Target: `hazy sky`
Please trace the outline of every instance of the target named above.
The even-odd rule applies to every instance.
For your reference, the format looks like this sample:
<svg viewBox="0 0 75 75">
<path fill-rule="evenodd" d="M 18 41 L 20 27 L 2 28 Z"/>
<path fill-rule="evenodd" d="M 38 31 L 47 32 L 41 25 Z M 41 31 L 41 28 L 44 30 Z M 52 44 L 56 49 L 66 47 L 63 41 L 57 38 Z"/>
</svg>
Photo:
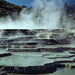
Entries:
<svg viewBox="0 0 75 75">
<path fill-rule="evenodd" d="M 7 1 L 20 6 L 26 5 L 24 6 L 30 7 L 31 6 L 31 2 L 34 0 L 5 0 Z M 70 5 L 75 4 L 75 0 L 62 0 L 65 1 Z"/>
</svg>

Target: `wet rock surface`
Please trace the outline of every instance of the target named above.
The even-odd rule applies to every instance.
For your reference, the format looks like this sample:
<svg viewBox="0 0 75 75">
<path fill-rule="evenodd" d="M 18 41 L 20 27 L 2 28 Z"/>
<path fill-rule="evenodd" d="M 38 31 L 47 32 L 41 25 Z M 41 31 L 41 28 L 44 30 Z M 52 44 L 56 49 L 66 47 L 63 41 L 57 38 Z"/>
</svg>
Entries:
<svg viewBox="0 0 75 75">
<path fill-rule="evenodd" d="M 3 30 L 3 32 L 2 37 L 4 37 L 4 38 L 0 38 L 0 48 L 3 49 L 1 48 L 8 50 L 8 51 L 17 52 L 21 52 L 19 51 L 24 52 L 24 51 L 27 52 L 35 52 L 33 51 L 37 52 L 41 52 L 45 51 L 50 52 L 54 51 L 55 52 L 60 52 L 73 50 L 74 52 L 75 47 L 73 46 L 74 47 L 70 47 L 70 40 L 72 39 L 68 37 L 71 37 L 74 39 L 75 37 L 74 35 L 67 35 L 67 39 L 66 36 L 64 39 L 59 38 L 61 39 L 59 39 L 55 37 L 59 37 L 62 33 L 58 32 L 57 31 L 56 29 L 55 32 L 54 32 L 50 30 L 51 31 L 47 30 L 40 30 L 37 32 L 37 30 L 32 30 L 34 31 L 30 30 L 24 30 L 24 33 L 23 31 L 24 34 L 20 33 L 23 35 L 18 36 L 16 33 L 22 30 L 14 30 L 16 31 L 12 30 Z M 40 35 L 45 35 L 41 37 Z M 53 36 L 53 35 L 55 34 L 54 33 L 57 35 Z M 9 36 L 5 35 L 8 34 L 9 34 Z M 55 38 L 51 38 L 52 36 Z M 45 32 L 47 34 L 44 34 Z M 44 33 L 42 32 L 44 31 Z M 69 41 L 68 39 L 69 38 Z"/>
<path fill-rule="evenodd" d="M 11 56 L 11 53 L 3 53 L 5 54 L 0 54 L 0 58 L 1 57 Z"/>
<path fill-rule="evenodd" d="M 57 69 L 55 64 L 46 64 L 43 66 L 35 66 L 23 67 L 18 67 L 12 66 L 14 67 L 8 66 L 9 67 L 5 66 L 3 70 L 4 70 L 8 73 L 12 73 L 23 74 L 38 74 L 42 73 L 40 74 L 45 73 L 52 73 L 56 71 Z"/>
<path fill-rule="evenodd" d="M 1 54 L 0 55 L 0 75 L 6 75 L 5 70 L 7 73 L 11 73 L 26 74 L 30 74 L 47 73 L 52 73 L 56 71 L 58 67 L 59 68 L 66 67 L 71 68 L 75 68 L 75 54 L 74 50 L 75 50 L 75 44 L 73 44 L 74 46 L 70 46 L 70 41 L 68 40 L 73 39 L 75 39 L 74 33 L 69 35 L 63 39 L 59 39 L 61 38 L 56 36 L 61 35 L 57 32 L 63 32 L 58 29 L 52 31 L 50 32 L 55 32 L 55 34 L 51 33 L 53 34 L 44 34 L 44 32 L 48 33 L 51 31 L 43 30 L 3 30 L 3 33 L 1 38 L 0 39 L 0 50 L 2 50 L 1 53 L 4 49 L 6 52 Z M 25 8 L 29 11 L 31 9 L 28 9 L 24 6 L 18 6 L 5 1 L 6 0 L 0 0 L 0 18 L 3 17 L 5 17 L 9 15 L 14 20 L 15 18 L 13 14 L 15 12 L 16 12 L 16 16 L 19 15 L 22 9 Z M 68 15 L 71 14 L 72 14 L 73 19 L 75 20 L 75 17 L 73 16 L 75 12 L 75 9 L 72 10 L 72 11 L 69 9 L 75 8 L 75 6 L 67 6 L 67 4 L 65 4 L 64 8 L 65 8 Z M 30 55 L 30 59 L 28 59 L 28 62 L 30 62 L 30 65 L 27 64 L 27 67 L 24 61 L 25 59 L 26 62 L 26 57 L 29 57 Z M 24 35 L 16 36 L 15 36 L 17 32 L 17 31 L 22 33 Z M 38 61 L 36 62 L 38 62 L 34 67 L 34 64 L 36 60 L 37 56 L 38 57 Z M 32 59 L 35 58 L 34 61 L 34 62 L 29 60 L 31 60 L 31 56 L 33 56 Z M 49 60 L 55 60 L 54 62 L 50 63 Z M 43 62 L 43 64 L 44 65 L 39 65 L 41 61 Z M 46 59 L 48 59 L 48 64 L 46 61 L 45 63 Z M 70 35 L 72 35 L 72 38 L 70 38 Z M 63 55 L 59 53 L 64 53 Z M 53 52 L 54 53 L 49 53 L 49 52 Z M 43 61 L 41 59 L 42 57 L 43 59 Z M 18 62 L 20 62 L 19 64 L 18 66 Z M 7 51 L 9 53 L 6 53 Z M 15 57 L 18 56 L 18 58 Z M 67 54 L 70 53 L 72 54 Z M 69 52 L 67 53 L 65 52 Z M 14 55 L 14 57 L 12 56 Z M 24 60 L 22 59 L 24 58 Z M 17 60 L 17 64 L 16 62 Z M 10 66 L 9 64 L 10 62 Z M 43 34 L 40 34 L 41 33 Z M 3 37 L 5 38 L 2 38 Z M 70 52 L 71 51 L 73 52 Z M 13 60 L 12 58 L 13 57 Z"/>
<path fill-rule="evenodd" d="M 41 32 L 37 32 L 37 30 L 33 30 L 33 32 L 29 30 L 27 30 L 26 33 L 24 31 L 24 35 L 22 34 L 19 36 L 14 36 L 17 35 L 16 32 L 13 36 L 11 32 L 11 35 L 7 36 L 3 34 L 4 38 L 0 38 L 0 49 L 2 57 L 0 57 L 0 70 L 2 71 L 6 71 L 8 73 L 26 74 L 31 74 L 48 73 L 52 73 L 56 71 L 58 67 L 59 68 L 63 68 L 67 67 L 70 68 L 74 68 L 75 66 L 75 54 L 73 53 L 75 49 L 74 45 L 75 45 L 75 44 L 73 44 L 70 45 L 68 39 L 66 42 L 65 39 L 63 39 L 65 41 L 63 44 L 62 38 L 61 40 L 60 38 L 59 40 L 56 38 L 55 37 L 53 38 L 50 37 L 50 33 L 49 32 L 51 32 L 51 34 L 54 34 L 54 32 L 52 32 L 48 30 L 48 31 L 46 30 L 39 30 Z M 43 31 L 44 31 L 44 33 L 47 32 L 48 32 L 47 35 L 45 34 L 45 36 L 43 33 Z M 44 36 L 39 36 L 42 32 L 42 35 L 44 35 Z M 35 33 L 35 34 L 32 33 L 36 32 Z M 74 37 L 73 34 L 72 37 Z M 67 37 L 69 37 L 68 35 Z M 58 34 L 57 35 L 58 37 Z"/>
<path fill-rule="evenodd" d="M 2 71 L 0 71 L 0 75 L 6 75 L 8 74 Z"/>
<path fill-rule="evenodd" d="M 23 74 L 33 74 L 46 73 L 51 73 L 55 72 L 57 68 L 54 60 L 53 59 L 49 59 L 41 57 L 33 57 L 25 56 L 21 56 L 15 55 L 17 56 L 13 55 L 8 57 L 7 56 L 4 58 L 0 58 L 0 70 L 5 71 L 8 73 L 12 73 Z"/>
</svg>

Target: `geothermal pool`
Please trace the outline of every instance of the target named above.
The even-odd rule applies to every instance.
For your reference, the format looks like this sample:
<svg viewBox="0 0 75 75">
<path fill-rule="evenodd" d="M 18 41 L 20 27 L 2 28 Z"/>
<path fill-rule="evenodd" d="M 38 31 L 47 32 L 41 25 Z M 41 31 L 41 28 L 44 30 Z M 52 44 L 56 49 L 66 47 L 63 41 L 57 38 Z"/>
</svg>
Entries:
<svg viewBox="0 0 75 75">
<path fill-rule="evenodd" d="M 67 69 L 68 68 L 64 68 L 62 69 L 58 69 L 56 72 L 48 74 L 37 74 L 40 75 L 75 75 L 75 70 Z"/>
<path fill-rule="evenodd" d="M 17 65 L 22 66 L 28 65 L 26 66 L 30 65 L 34 66 L 39 63 L 39 65 L 36 66 L 38 66 L 44 64 L 43 62 L 48 63 L 52 62 L 50 63 L 54 62 L 55 59 L 53 59 L 55 57 L 57 57 L 58 60 L 63 60 L 61 59 L 66 60 L 71 60 L 75 58 L 75 57 L 67 58 L 58 58 L 61 57 L 67 57 L 65 56 L 69 57 L 67 56 L 72 56 L 72 54 L 66 52 L 60 53 L 62 52 L 11 52 L 13 55 L 14 53 L 14 55 L 2 58 L 0 58 L 0 65 L 4 65 L 2 64 L 10 66 L 10 65 L 13 66 L 14 65 L 19 66 Z M 41 74 L 36 74 L 37 75 L 75 75 L 75 69 L 67 68 L 57 68 L 57 71 L 53 72 L 55 73 Z M 0 50 L 0 54 L 6 52 L 4 53 L 8 53 L 8 51 Z M 29 62 L 26 62 L 25 59 L 28 59 Z M 47 58 L 52 58 L 52 59 L 45 59 Z M 40 58 L 40 57 L 44 57 L 45 58 Z M 29 74 L 25 74 L 23 75 L 28 75 Z M 15 75 L 19 75 L 18 74 L 15 74 Z M 43 64 L 40 64 L 41 62 Z M 34 74 L 32 74 L 32 75 L 36 75 Z M 23 74 L 19 74 L 20 75 L 21 75 Z M 10 75 L 12 75 L 11 73 Z M 24 63 L 25 62 L 27 63 Z"/>
<path fill-rule="evenodd" d="M 44 66 L 44 62 L 47 63 L 53 62 L 55 61 L 59 62 L 60 61 L 74 61 L 75 59 L 75 54 L 71 54 L 70 51 L 73 51 L 74 53 L 74 50 L 71 50 L 72 48 L 75 48 L 75 44 L 74 43 L 68 44 L 64 43 L 66 44 L 57 44 L 59 43 L 55 41 L 57 40 L 50 41 L 50 38 L 45 38 L 43 37 L 48 37 L 44 35 L 44 36 L 40 38 L 40 35 L 35 35 L 35 33 L 32 37 L 32 35 L 26 35 L 23 37 L 16 37 L 16 39 L 13 35 L 12 38 L 10 35 L 10 38 L 4 39 L 0 39 L 0 54 L 5 53 L 10 53 L 14 55 L 11 56 L 0 58 L 0 65 L 14 66 L 12 65 L 19 66 L 17 65 L 22 66 L 28 65 L 27 66 L 29 65 L 36 66 L 37 63 L 37 67 L 38 66 L 43 64 Z M 47 47 L 47 49 L 54 48 L 61 48 L 59 47 L 65 48 L 65 47 L 70 50 L 66 50 L 63 51 L 63 49 L 61 49 L 63 52 L 58 51 L 56 52 L 49 52 L 43 51 L 39 52 L 41 51 L 35 52 L 29 52 L 29 51 L 27 52 L 23 51 L 25 52 L 21 52 L 17 51 L 16 53 L 16 49 L 22 49 L 20 48 L 26 49 L 27 49 L 27 48 L 32 50 L 33 47 L 34 49 L 37 48 L 37 49 L 40 48 L 46 49 Z M 66 67 L 64 68 L 57 68 L 57 71 L 53 73 L 45 74 L 37 74 L 40 75 L 75 75 L 75 69 L 70 68 L 66 68 Z M 15 48 L 15 52 L 10 50 L 10 49 L 14 50 Z M 51 42 L 52 44 L 52 45 L 47 43 Z M 27 58 L 28 62 L 26 60 Z M 75 63 L 75 62 L 73 63 L 74 65 Z M 26 75 L 28 74 L 23 74 Z M 71 49 L 70 49 L 68 48 L 71 48 Z M 14 75 L 13 73 L 12 75 Z M 21 73 L 20 75 L 22 75 Z M 5 49 L 2 49 L 3 48 Z"/>
<path fill-rule="evenodd" d="M 75 75 L 75 70 L 73 70 L 65 68 L 66 69 L 58 69 L 56 72 L 47 74 L 23 74 L 26 75 Z M 13 75 L 12 73 L 11 75 Z M 21 75 L 21 74 L 20 73 L 20 75 Z"/>
</svg>

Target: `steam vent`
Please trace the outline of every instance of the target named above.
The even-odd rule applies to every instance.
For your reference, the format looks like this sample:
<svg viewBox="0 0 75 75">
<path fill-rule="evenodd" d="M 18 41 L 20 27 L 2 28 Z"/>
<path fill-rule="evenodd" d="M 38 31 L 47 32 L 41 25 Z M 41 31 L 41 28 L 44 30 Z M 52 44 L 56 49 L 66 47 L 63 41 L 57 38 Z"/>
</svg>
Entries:
<svg viewBox="0 0 75 75">
<path fill-rule="evenodd" d="M 62 68 L 66 68 L 75 69 L 75 29 L 73 28 L 64 30 L 66 29 L 63 28 L 61 29 L 51 29 L 53 30 L 47 29 L 15 29 L 0 29 L 0 75 L 16 75 L 33 74 L 44 74 L 53 73 L 57 71 L 58 69 Z M 33 8 L 28 8 L 25 6 L 18 6 L 5 1 L 6 0 L 0 0 L 0 18 L 8 16 L 12 16 L 10 17 L 14 20 L 16 19 L 13 17 L 13 13 L 16 12 L 18 16 L 19 15 L 21 11 L 23 8 L 28 9 L 26 10 L 30 12 L 30 10 Z M 75 20 L 75 5 L 69 6 L 65 3 L 64 9 L 68 18 L 73 18 L 71 19 Z M 63 34 L 64 33 L 66 34 Z"/>
</svg>

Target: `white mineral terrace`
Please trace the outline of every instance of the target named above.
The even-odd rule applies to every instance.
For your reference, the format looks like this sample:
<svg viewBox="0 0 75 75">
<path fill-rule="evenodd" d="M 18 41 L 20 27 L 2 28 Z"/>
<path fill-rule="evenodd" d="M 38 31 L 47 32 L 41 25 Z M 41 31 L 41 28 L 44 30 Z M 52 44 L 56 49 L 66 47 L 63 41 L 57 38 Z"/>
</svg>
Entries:
<svg viewBox="0 0 75 75">
<path fill-rule="evenodd" d="M 0 59 L 0 65 L 11 66 L 17 66 L 22 67 L 35 66 L 43 66 L 45 64 L 52 63 L 56 61 L 59 61 L 57 62 L 62 61 L 60 62 L 65 61 L 74 61 L 75 57 L 73 56 L 74 55 L 67 52 L 60 53 L 58 52 L 19 52 L 15 53 L 16 52 L 10 52 L 13 54 L 14 54 L 14 55 L 1 58 Z M 8 53 L 8 51 L 0 50 L 0 54 L 7 53 Z M 72 57 L 71 58 L 71 56 L 72 56 Z"/>
<path fill-rule="evenodd" d="M 75 48 L 75 44 L 65 44 L 61 45 L 48 45 L 38 47 L 40 48 L 53 48 L 64 47 L 62 48 L 66 47 Z"/>
<path fill-rule="evenodd" d="M 10 52 L 15 55 L 26 56 L 44 56 L 42 57 L 51 58 L 49 57 L 55 58 L 56 56 L 56 58 L 60 57 L 64 57 L 69 58 L 67 57 L 73 56 L 73 54 L 62 52 L 63 53 L 55 52 L 18 52 L 14 53 L 16 52 Z"/>
<path fill-rule="evenodd" d="M 32 57 L 26 56 L 21 56 L 15 55 L 17 56 L 14 55 L 12 56 L 1 58 L 0 59 L 0 65 L 9 66 L 13 66 L 22 67 L 35 66 L 44 66 L 42 65 L 47 64 L 55 62 L 55 60 L 51 59 L 49 59 L 41 57 L 36 57 L 30 56 Z"/>
<path fill-rule="evenodd" d="M 4 50 L 0 50 L 0 54 L 6 53 L 10 53 Z"/>
</svg>

